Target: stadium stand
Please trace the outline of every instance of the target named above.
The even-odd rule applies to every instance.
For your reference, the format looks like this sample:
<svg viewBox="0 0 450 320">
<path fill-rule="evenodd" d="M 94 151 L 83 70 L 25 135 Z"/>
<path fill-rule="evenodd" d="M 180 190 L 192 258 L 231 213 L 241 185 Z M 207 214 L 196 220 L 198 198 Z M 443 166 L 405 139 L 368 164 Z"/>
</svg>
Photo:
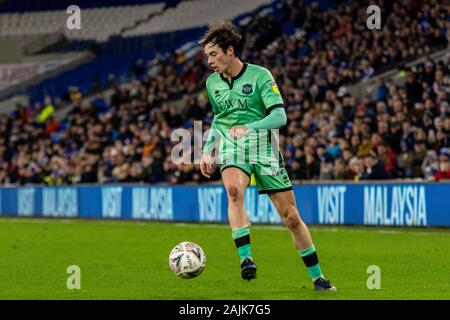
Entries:
<svg viewBox="0 0 450 320">
<path fill-rule="evenodd" d="M 177 7 L 169 9 L 162 14 L 147 22 L 139 24 L 136 28 L 125 32 L 124 36 L 134 36 L 172 31 L 182 29 L 186 29 L 204 26 L 215 21 L 237 16 L 243 12 L 252 11 L 262 5 L 268 4 L 272 0 L 252 0 L 246 1 L 234 0 L 230 0 L 226 2 L 219 0 L 192 0 L 181 2 Z"/>
<path fill-rule="evenodd" d="M 281 145 L 291 179 L 370 179 L 415 178 L 430 180 L 450 179 L 450 58 L 448 54 L 437 60 L 429 59 L 430 54 L 442 48 L 448 48 L 450 26 L 448 8 L 438 1 L 428 0 L 420 2 L 407 1 L 403 3 L 383 1 L 386 17 L 382 33 L 364 30 L 365 5 L 356 6 L 330 1 L 325 9 L 316 4 L 299 3 L 295 8 L 287 1 L 278 2 L 271 14 L 261 14 L 242 28 L 245 44 L 242 54 L 243 60 L 269 67 L 282 90 L 289 122 L 281 133 Z M 0 155 L 1 159 L 0 183 L 44 183 L 48 184 L 134 182 L 179 184 L 204 181 L 195 165 L 176 165 L 169 160 L 173 144 L 170 140 L 171 130 L 182 127 L 192 130 L 194 120 L 203 120 L 205 130 L 212 119 L 211 108 L 204 90 L 204 82 L 209 72 L 200 50 L 191 50 L 189 57 L 182 51 L 148 57 L 136 55 L 128 64 L 121 64 L 123 57 L 116 60 L 127 76 L 122 80 L 107 76 L 105 85 L 96 91 L 113 90 L 110 100 L 97 93 L 92 99 L 82 100 L 83 92 L 74 88 L 65 95 L 73 106 L 65 119 L 58 121 L 54 116 L 55 108 L 49 95 L 43 103 L 36 103 L 30 106 L 19 105 L 14 113 L 2 115 L 0 121 Z M 375 94 L 370 98 L 357 98 L 344 89 L 346 85 L 366 81 L 375 75 L 390 69 L 396 69 L 406 81 L 399 85 L 389 78 L 379 80 Z M 168 25 L 159 25 L 162 29 L 153 29 L 153 19 L 126 31 L 126 35 L 167 31 Z M 420 56 L 428 57 L 424 63 L 406 69 L 402 65 Z M 163 13 L 175 18 L 177 9 L 193 6 L 194 0 Z M 116 67 L 106 63 L 114 58 L 104 57 L 103 76 Z M 198 26 L 186 17 L 185 24 L 175 20 L 179 28 Z M 93 65 L 87 65 L 72 72 L 88 71 Z M 80 86 L 92 86 L 92 82 L 80 81 Z"/>
<path fill-rule="evenodd" d="M 44 35 L 59 32 L 63 33 L 68 39 L 78 39 L 82 40 L 93 39 L 97 41 L 105 41 L 111 36 L 120 33 L 124 28 L 133 26 L 138 21 L 148 17 L 153 14 L 160 13 L 165 5 L 162 3 L 128 6 L 82 9 L 82 28 L 79 30 L 70 30 L 65 27 L 67 17 L 66 10 L 52 10 L 21 13 L 4 13 L 0 15 L 0 36 L 6 37 L 7 36 L 11 37 L 25 35 Z"/>
<path fill-rule="evenodd" d="M 5 0 L 0 2 L 0 13 L 16 13 L 29 12 L 42 11 L 65 10 L 70 6 L 75 4 L 70 0 L 61 0 L 57 1 L 49 0 Z M 76 3 L 80 8 L 96 8 L 118 6 L 137 5 L 141 5 L 159 3 L 163 3 L 169 7 L 174 5 L 180 1 L 174 0 L 102 0 L 77 0 Z"/>
</svg>

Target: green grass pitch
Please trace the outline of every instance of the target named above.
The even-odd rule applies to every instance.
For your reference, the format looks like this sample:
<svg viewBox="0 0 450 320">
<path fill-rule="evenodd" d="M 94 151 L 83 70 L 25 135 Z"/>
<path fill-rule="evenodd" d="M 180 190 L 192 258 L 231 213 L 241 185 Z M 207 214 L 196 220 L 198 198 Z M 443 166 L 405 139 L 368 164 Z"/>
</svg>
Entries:
<svg viewBox="0 0 450 320">
<path fill-rule="evenodd" d="M 294 299 L 305 300 L 328 299 L 450 299 L 450 281 L 446 280 L 450 271 L 450 229 L 412 229 L 314 226 L 310 228 L 324 273 L 338 288 L 337 292 L 315 292 L 301 260 L 292 244 L 289 232 L 283 226 L 253 226 L 251 230 L 252 250 L 258 269 L 258 278 L 249 282 L 241 280 L 238 258 L 229 227 L 224 225 L 161 223 L 126 221 L 23 219 L 1 218 L 0 223 L 0 299 L 253 299 Z M 207 264 L 203 273 L 195 279 L 183 280 L 176 277 L 168 268 L 168 256 L 172 248 L 181 241 L 193 241 L 202 246 L 207 256 Z M 81 270 L 81 290 L 68 290 L 66 284 L 69 275 L 66 271 L 69 265 L 78 265 Z M 381 269 L 381 289 L 369 290 L 367 286 L 367 267 L 375 264 Z"/>
</svg>

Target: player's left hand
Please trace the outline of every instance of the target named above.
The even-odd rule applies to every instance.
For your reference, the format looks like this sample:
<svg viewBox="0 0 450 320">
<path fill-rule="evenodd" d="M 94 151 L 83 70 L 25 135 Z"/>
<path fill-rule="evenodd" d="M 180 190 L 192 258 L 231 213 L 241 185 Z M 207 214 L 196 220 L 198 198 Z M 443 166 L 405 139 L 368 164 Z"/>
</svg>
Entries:
<svg viewBox="0 0 450 320">
<path fill-rule="evenodd" d="M 237 125 L 239 126 L 235 126 L 231 127 L 230 132 L 231 137 L 239 139 L 240 138 L 247 135 L 249 133 L 249 129 L 246 127 L 242 125 Z"/>
</svg>

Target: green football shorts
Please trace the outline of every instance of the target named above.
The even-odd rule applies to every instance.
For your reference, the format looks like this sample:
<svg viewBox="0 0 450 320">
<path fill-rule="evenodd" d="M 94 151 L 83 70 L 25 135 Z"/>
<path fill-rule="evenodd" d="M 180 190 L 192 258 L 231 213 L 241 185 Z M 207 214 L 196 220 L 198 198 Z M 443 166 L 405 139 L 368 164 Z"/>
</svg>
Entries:
<svg viewBox="0 0 450 320">
<path fill-rule="evenodd" d="M 221 174 L 226 168 L 233 167 L 239 168 L 241 170 L 251 179 L 252 175 L 253 174 L 259 194 L 272 193 L 280 192 L 285 191 L 292 190 L 292 184 L 286 170 L 284 166 L 272 166 L 268 164 L 266 165 L 258 163 L 254 164 L 231 163 L 228 163 L 221 165 L 220 170 Z"/>
</svg>

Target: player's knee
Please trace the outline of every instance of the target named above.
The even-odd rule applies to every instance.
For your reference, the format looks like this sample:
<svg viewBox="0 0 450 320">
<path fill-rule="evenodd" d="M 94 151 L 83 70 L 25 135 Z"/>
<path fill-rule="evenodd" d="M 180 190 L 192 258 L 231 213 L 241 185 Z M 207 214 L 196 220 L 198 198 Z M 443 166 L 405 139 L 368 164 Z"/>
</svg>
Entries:
<svg viewBox="0 0 450 320">
<path fill-rule="evenodd" d="M 243 201 L 244 192 L 243 191 L 239 186 L 233 184 L 233 185 L 228 186 L 227 189 L 228 199 L 233 202 L 236 202 Z"/>
<path fill-rule="evenodd" d="M 285 221 L 285 225 L 291 230 L 297 229 L 300 225 L 301 224 L 301 220 L 300 217 L 296 211 L 297 210 L 289 210 L 289 212 L 286 216 Z"/>
<path fill-rule="evenodd" d="M 280 205 L 277 209 L 279 214 L 283 220 L 284 221 L 286 220 L 289 215 L 290 211 L 290 206 L 287 204 L 283 204 L 280 208 Z"/>
</svg>

